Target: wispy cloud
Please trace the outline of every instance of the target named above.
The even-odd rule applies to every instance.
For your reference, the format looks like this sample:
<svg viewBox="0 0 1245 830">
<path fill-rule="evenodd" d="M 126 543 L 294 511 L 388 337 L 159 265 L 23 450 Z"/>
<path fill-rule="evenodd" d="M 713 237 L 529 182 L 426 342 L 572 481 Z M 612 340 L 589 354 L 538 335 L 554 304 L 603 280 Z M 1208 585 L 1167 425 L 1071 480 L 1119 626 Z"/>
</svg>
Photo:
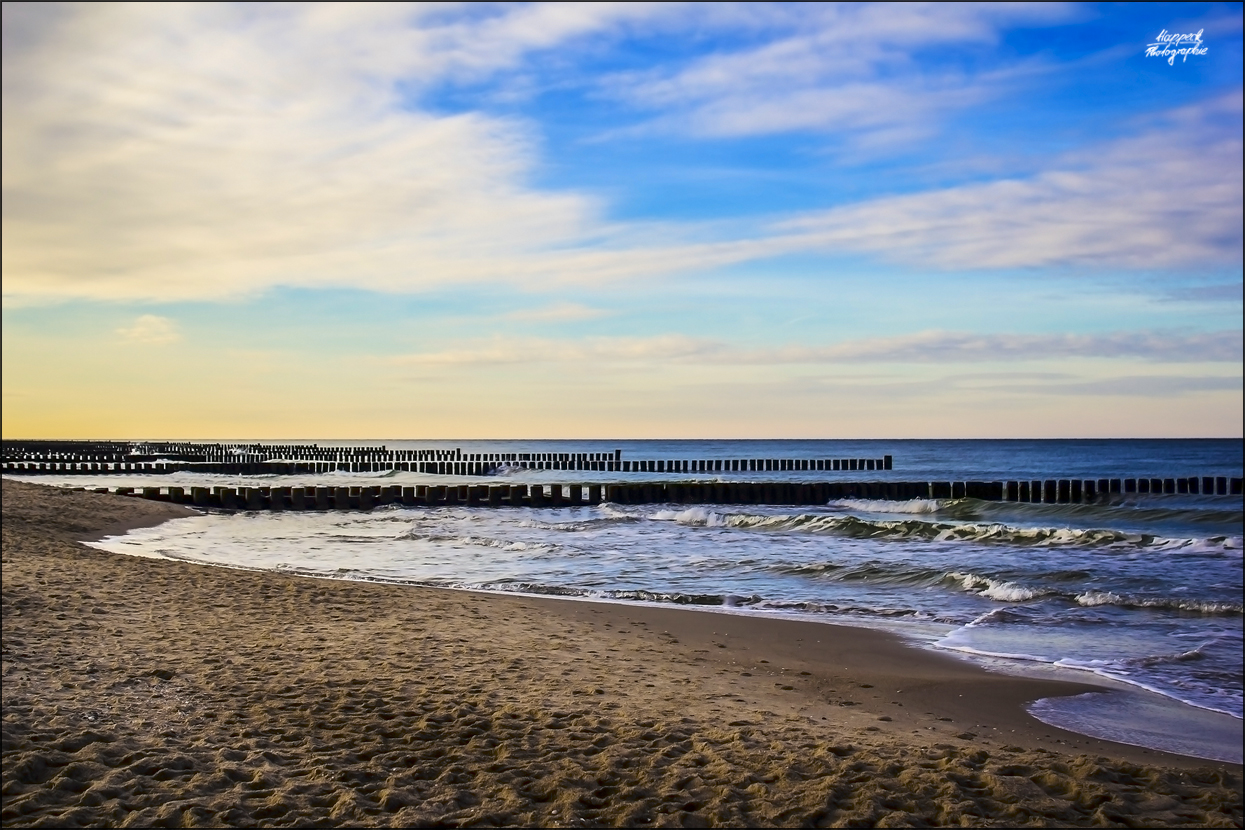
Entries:
<svg viewBox="0 0 1245 830">
<path fill-rule="evenodd" d="M 796 13 L 780 7 L 763 7 L 747 27 L 769 36 L 733 49 L 716 51 L 674 71 L 659 69 L 615 75 L 607 87 L 622 99 L 659 112 L 656 125 L 711 136 L 737 136 L 808 130 L 846 135 L 858 143 L 905 143 L 936 131 L 939 118 L 1006 93 L 1013 72 L 992 70 L 969 72 L 957 61 L 920 61 L 917 55 L 994 47 L 1009 27 L 1060 24 L 1081 14 L 1074 5 L 1056 4 L 820 4 Z"/>
<path fill-rule="evenodd" d="M 1166 362 L 1239 362 L 1242 357 L 1242 331 L 1237 330 L 1192 334 L 1141 331 L 1086 335 L 1067 333 L 1045 334 L 979 334 L 963 332 L 930 331 L 889 338 L 863 339 L 822 348 L 794 348 L 779 350 L 757 358 L 783 362 L 857 361 L 911 363 L 946 363 L 1000 361 L 1037 361 L 1059 358 L 1111 358 Z"/>
<path fill-rule="evenodd" d="M 1033 177 L 962 186 L 876 200 L 795 219 L 776 229 L 816 236 L 826 248 L 873 252 L 901 262 L 965 269 L 1088 265 L 1159 269 L 1214 264 L 1239 267 L 1242 253 L 1242 146 L 1240 131 L 1242 97 L 1240 89 L 1228 95 L 1166 114 L 1163 123 L 1140 137 L 1118 141 L 1067 156 L 1052 170 Z"/>
<path fill-rule="evenodd" d="M 139 316 L 130 326 L 120 328 L 115 331 L 125 342 L 150 345 L 166 344 L 179 341 L 181 336 L 174 321 L 166 317 L 148 314 Z"/>
<path fill-rule="evenodd" d="M 387 358 L 384 362 L 402 366 L 456 366 L 556 362 L 629 362 L 694 361 L 724 352 L 726 347 L 719 342 L 676 335 L 661 335 L 652 337 L 602 337 L 579 340 L 561 340 L 549 338 L 497 336 L 486 341 L 467 344 L 460 348 L 434 352 L 409 354 Z"/>
<path fill-rule="evenodd" d="M 1017 382 L 988 385 L 976 385 L 971 388 L 977 391 L 1003 393 L 1009 395 L 1103 397 L 1120 397 L 1167 398 L 1202 392 L 1241 392 L 1242 385 L 1240 377 L 1209 375 L 1188 376 L 1183 375 L 1158 374 L 1154 375 L 1133 375 L 1054 383 Z"/>
<path fill-rule="evenodd" d="M 648 280 L 800 252 L 867 255 L 941 270 L 1067 266 L 1180 269 L 1192 264 L 1240 266 L 1242 221 L 1240 93 L 1184 109 L 1141 136 L 1068 155 L 1039 175 L 920 192 L 748 224 L 613 222 L 603 201 L 579 191 L 542 189 L 532 183 L 542 160 L 532 122 L 472 113 L 445 115 L 419 109 L 419 91 L 435 83 L 476 80 L 512 70 L 535 53 L 652 18 L 678 22 L 709 14 L 715 26 L 759 33 L 753 46 L 702 58 L 677 73 L 630 79 L 631 94 L 724 134 L 796 129 L 792 116 L 826 118 L 845 129 L 882 134 L 924 129 L 923 107 L 967 106 L 983 92 L 982 79 L 932 78 L 909 65 L 916 51 L 954 45 L 993 45 L 1007 26 L 1063 20 L 1074 11 L 1043 6 L 819 6 L 801 13 L 787 7 L 714 7 L 703 12 L 659 5 L 563 4 L 450 9 L 434 6 L 4 6 L 4 290 L 6 303 L 53 299 L 217 299 L 286 286 L 408 292 L 472 282 L 524 287 Z M 567 306 L 543 320 L 572 319 L 579 312 Z"/>
<path fill-rule="evenodd" d="M 541 308 L 520 310 L 503 315 L 504 319 L 527 322 L 570 322 L 594 319 L 606 316 L 610 313 L 599 308 L 593 308 L 580 304 L 566 302 Z"/>
<path fill-rule="evenodd" d="M 942 364 L 1060 360 L 1071 358 L 1132 360 L 1156 363 L 1238 363 L 1242 361 L 1242 331 L 1185 334 L 1168 332 L 1121 332 L 1099 335 L 1059 334 L 979 334 L 963 332 L 928 331 L 906 336 L 854 340 L 826 346 L 789 345 L 777 348 L 746 348 L 711 339 L 671 335 L 647 337 L 598 337 L 579 339 L 493 337 L 449 350 L 393 356 L 385 361 L 400 366 L 457 366 L 560 362 L 666 363 L 749 365 L 889 363 L 900 364 Z"/>
<path fill-rule="evenodd" d="M 510 258 L 569 245 L 599 231 L 597 204 L 581 195 L 536 190 L 524 182 L 535 161 L 534 138 L 523 123 L 478 115 L 436 116 L 412 108 L 398 88 L 499 71 L 527 53 L 655 9 L 601 4 L 503 7 L 500 12 L 465 16 L 427 6 L 116 6 L 33 9 L 4 7 L 4 288 L 8 297 L 205 298 L 251 293 L 277 285 L 362 285 L 378 290 L 412 290 L 475 279 L 506 281 L 505 264 Z"/>
</svg>

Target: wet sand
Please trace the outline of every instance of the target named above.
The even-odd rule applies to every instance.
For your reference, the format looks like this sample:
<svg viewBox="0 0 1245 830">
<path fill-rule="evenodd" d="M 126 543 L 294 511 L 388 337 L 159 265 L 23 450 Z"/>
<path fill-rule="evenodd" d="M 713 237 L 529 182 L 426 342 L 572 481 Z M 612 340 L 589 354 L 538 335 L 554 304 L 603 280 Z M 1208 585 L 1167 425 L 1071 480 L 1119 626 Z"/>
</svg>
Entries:
<svg viewBox="0 0 1245 830">
<path fill-rule="evenodd" d="M 3 819 L 5 826 L 300 825 L 955 826 L 1080 825 L 1241 826 L 1241 768 L 1083 737 L 1042 724 L 1022 711 L 1026 701 L 1095 687 L 996 675 L 949 657 L 909 647 L 888 633 L 813 623 L 645 607 L 492 595 L 305 578 L 103 553 L 79 541 L 187 514 L 185 508 L 123 497 L 68 491 L 3 481 Z"/>
</svg>

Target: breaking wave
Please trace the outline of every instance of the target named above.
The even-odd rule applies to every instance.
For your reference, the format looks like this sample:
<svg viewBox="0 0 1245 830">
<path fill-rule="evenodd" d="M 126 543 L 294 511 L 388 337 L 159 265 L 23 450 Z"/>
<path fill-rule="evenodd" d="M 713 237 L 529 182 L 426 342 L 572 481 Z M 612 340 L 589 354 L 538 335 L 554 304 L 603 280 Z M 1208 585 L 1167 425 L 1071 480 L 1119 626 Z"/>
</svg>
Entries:
<svg viewBox="0 0 1245 830">
<path fill-rule="evenodd" d="M 672 521 L 685 526 L 829 534 L 853 538 L 923 540 L 933 542 L 969 542 L 1041 547 L 1116 547 L 1171 551 L 1187 549 L 1202 552 L 1240 551 L 1241 537 L 1218 536 L 1201 539 L 1181 539 L 1109 529 L 1081 529 L 1065 527 L 1017 527 L 1000 523 L 968 523 L 958 524 L 914 519 L 902 520 L 873 520 L 825 513 L 765 514 L 734 513 L 699 506 L 683 509 L 663 509 L 647 514 L 648 519 L 656 521 Z M 914 505 L 912 512 L 920 512 L 916 503 L 897 503 Z"/>
<path fill-rule="evenodd" d="M 1148 609 L 1171 610 L 1210 615 L 1242 615 L 1243 607 L 1241 603 L 1205 600 L 1193 598 L 1141 597 L 1123 595 L 1108 591 L 1088 591 L 1077 595 L 1073 599 L 1080 605 L 1090 607 L 1109 605 L 1132 609 Z"/>
<path fill-rule="evenodd" d="M 854 499 L 842 499 L 828 502 L 829 507 L 873 513 L 916 514 L 929 514 L 941 512 L 954 503 L 949 500 L 927 499 L 916 499 L 900 501 Z"/>
</svg>

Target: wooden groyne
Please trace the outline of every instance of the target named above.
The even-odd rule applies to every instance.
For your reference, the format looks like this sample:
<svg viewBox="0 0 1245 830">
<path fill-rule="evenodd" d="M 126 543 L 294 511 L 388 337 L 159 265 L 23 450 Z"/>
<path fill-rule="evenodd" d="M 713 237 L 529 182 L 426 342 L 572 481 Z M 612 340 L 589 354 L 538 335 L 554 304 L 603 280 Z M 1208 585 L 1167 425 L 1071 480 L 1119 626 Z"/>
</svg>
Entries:
<svg viewBox="0 0 1245 830">
<path fill-rule="evenodd" d="M 1061 479 L 1030 481 L 890 482 L 677 482 L 655 481 L 641 483 L 546 485 L 532 484 L 474 485 L 251 487 L 193 487 L 95 488 L 95 492 L 120 494 L 201 507 L 229 510 L 367 510 L 388 505 L 416 507 L 468 506 L 473 507 L 548 507 L 594 505 L 604 502 L 623 504 L 819 505 L 841 499 L 895 500 L 973 498 L 978 500 L 1061 504 L 1107 502 L 1123 494 L 1189 494 L 1239 496 L 1242 492 L 1241 477 L 1188 477 L 1159 479 Z"/>
<path fill-rule="evenodd" d="M 461 448 L 443 449 L 390 450 L 384 446 L 324 447 L 317 445 L 291 445 L 167 442 L 5 441 L 3 447 L 2 472 L 12 474 L 97 475 L 115 473 L 163 474 L 185 472 L 225 475 L 312 475 L 333 472 L 370 473 L 407 472 L 449 476 L 489 476 L 513 469 L 663 474 L 728 473 L 802 471 L 876 471 L 893 469 L 892 455 L 875 458 L 753 458 L 713 459 L 623 458 L 621 449 L 610 452 L 529 452 L 463 453 Z"/>
</svg>

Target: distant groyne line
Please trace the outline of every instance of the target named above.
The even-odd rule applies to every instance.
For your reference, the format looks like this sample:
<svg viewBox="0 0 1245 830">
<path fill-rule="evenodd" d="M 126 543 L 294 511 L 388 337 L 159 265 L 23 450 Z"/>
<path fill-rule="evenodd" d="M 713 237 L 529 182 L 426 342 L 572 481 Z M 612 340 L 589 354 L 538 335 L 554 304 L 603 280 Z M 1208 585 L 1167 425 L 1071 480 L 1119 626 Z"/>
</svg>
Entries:
<svg viewBox="0 0 1245 830">
<path fill-rule="evenodd" d="M 390 450 L 384 446 L 324 447 L 317 445 L 83 441 L 5 441 L 3 447 L 2 472 L 16 474 L 76 474 L 93 475 L 115 473 L 160 474 L 186 472 L 225 475 L 311 475 L 335 472 L 366 473 L 405 472 L 452 476 L 487 476 L 514 469 L 630 473 L 682 473 L 816 471 L 868 471 L 893 469 L 892 455 L 877 458 L 623 459 L 621 449 L 610 452 L 522 452 L 462 453 L 461 448 L 443 449 Z"/>
<path fill-rule="evenodd" d="M 388 505 L 416 507 L 470 506 L 475 507 L 552 507 L 594 505 L 606 502 L 621 504 L 820 505 L 839 499 L 895 500 L 971 498 L 988 501 L 1068 504 L 1106 502 L 1120 494 L 1188 494 L 1238 496 L 1243 492 L 1241 477 L 1188 477 L 1159 479 L 1058 479 L 1034 481 L 890 482 L 651 482 L 616 484 L 539 484 L 379 486 L 191 487 L 95 488 L 94 492 L 119 494 L 208 508 L 255 511 L 367 510 Z"/>
</svg>

